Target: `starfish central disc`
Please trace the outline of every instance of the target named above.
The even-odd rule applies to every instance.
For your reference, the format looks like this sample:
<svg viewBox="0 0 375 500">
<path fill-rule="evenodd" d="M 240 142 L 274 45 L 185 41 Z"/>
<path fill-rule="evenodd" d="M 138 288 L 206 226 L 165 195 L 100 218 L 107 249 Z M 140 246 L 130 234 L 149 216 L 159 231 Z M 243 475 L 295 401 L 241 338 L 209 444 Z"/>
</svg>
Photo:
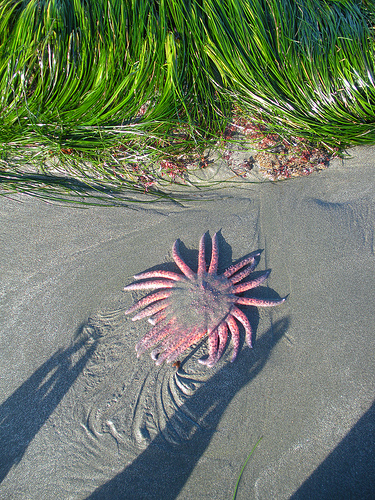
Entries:
<svg viewBox="0 0 375 500">
<path fill-rule="evenodd" d="M 209 332 L 217 327 L 229 313 L 235 299 L 231 292 L 232 286 L 228 279 L 222 276 L 213 276 L 206 273 L 191 280 L 183 280 L 175 284 L 173 288 L 172 316 L 178 318 L 179 323 L 184 327 L 190 327 L 195 324 L 199 329 L 204 329 Z"/>
</svg>

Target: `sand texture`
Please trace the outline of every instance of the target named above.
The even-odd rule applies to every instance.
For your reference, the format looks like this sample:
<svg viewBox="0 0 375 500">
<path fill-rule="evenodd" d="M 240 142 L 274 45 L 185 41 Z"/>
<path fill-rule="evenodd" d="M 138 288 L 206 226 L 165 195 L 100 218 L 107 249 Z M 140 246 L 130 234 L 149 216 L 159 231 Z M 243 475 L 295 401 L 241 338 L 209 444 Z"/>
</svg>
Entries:
<svg viewBox="0 0 375 500">
<path fill-rule="evenodd" d="M 373 498 L 375 487 L 375 367 L 375 273 L 374 242 L 375 198 L 375 148 L 353 148 L 345 160 L 336 159 L 328 169 L 305 177 L 274 183 L 239 183 L 201 195 L 191 187 L 192 199 L 181 206 L 170 203 L 82 209 L 48 204 L 25 196 L 0 199 L 0 500 L 88 499 L 225 500 L 231 498 L 242 466 L 257 439 L 264 436 L 244 470 L 236 499 Z M 178 369 L 169 365 L 156 366 L 147 353 L 137 360 L 134 345 L 149 328 L 146 320 L 134 322 L 124 312 L 142 292 L 122 292 L 134 274 L 156 268 L 175 270 L 171 254 L 172 243 L 180 237 L 182 256 L 194 269 L 197 264 L 198 242 L 205 231 L 219 232 L 220 271 L 252 251 L 263 250 L 257 270 L 272 269 L 271 275 L 258 291 L 263 297 L 289 297 L 285 303 L 275 308 L 244 308 L 255 333 L 254 349 L 245 346 L 243 331 L 238 359 L 231 364 L 232 344 L 214 368 L 207 368 L 196 361 L 207 352 L 206 341 L 187 353 Z"/>
</svg>

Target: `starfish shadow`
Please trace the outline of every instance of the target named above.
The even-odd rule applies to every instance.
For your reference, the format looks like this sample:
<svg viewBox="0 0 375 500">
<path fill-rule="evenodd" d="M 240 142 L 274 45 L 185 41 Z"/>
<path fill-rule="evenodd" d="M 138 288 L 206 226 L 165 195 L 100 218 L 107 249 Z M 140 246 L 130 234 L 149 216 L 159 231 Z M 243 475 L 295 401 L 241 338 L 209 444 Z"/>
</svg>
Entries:
<svg viewBox="0 0 375 500">
<path fill-rule="evenodd" d="M 247 349 L 243 350 L 234 364 L 227 363 L 210 379 L 199 388 L 173 415 L 166 424 L 172 429 L 177 425 L 183 413 L 192 414 L 204 416 L 204 426 L 197 426 L 192 438 L 177 446 L 166 443 L 165 439 L 161 433 L 156 436 L 144 452 L 139 455 L 130 465 L 105 484 L 97 488 L 86 500 L 111 499 L 138 500 L 142 498 L 152 498 L 156 500 L 171 500 L 176 498 L 214 435 L 224 412 L 237 392 L 250 383 L 259 374 L 266 364 L 273 349 L 287 330 L 289 325 L 289 319 L 283 318 L 275 323 L 258 341 L 257 348 L 253 350 Z"/>
</svg>

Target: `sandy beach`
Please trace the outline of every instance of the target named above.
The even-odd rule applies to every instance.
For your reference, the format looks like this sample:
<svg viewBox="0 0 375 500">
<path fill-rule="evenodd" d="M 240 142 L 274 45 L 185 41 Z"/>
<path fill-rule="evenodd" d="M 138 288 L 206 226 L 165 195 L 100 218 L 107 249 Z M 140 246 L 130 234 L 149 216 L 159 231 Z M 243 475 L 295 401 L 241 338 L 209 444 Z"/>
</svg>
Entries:
<svg viewBox="0 0 375 500">
<path fill-rule="evenodd" d="M 237 183 L 201 197 L 191 187 L 191 200 L 180 205 L 163 203 L 81 209 L 46 203 L 26 196 L 0 197 L 0 371 L 0 500 L 94 499 L 221 500 L 232 498 L 242 466 L 259 437 L 264 436 L 244 469 L 236 499 L 374 499 L 375 485 L 375 337 L 374 292 L 375 147 L 352 148 L 344 160 L 335 159 L 329 169 L 303 177 L 275 183 Z M 237 360 L 231 364 L 232 343 L 214 368 L 207 368 L 196 361 L 207 352 L 206 341 L 187 353 L 178 369 L 169 365 L 156 366 L 148 354 L 136 359 L 135 344 L 148 329 L 147 321 L 134 322 L 123 313 L 141 293 L 122 291 L 136 273 L 163 266 L 173 270 L 171 247 L 179 237 L 184 258 L 196 270 L 199 238 L 208 230 L 211 236 L 219 230 L 220 271 L 256 249 L 262 251 L 257 270 L 272 269 L 269 279 L 259 288 L 260 297 L 289 297 L 283 305 L 272 308 L 244 308 L 256 335 L 252 351 L 242 342 Z"/>
</svg>

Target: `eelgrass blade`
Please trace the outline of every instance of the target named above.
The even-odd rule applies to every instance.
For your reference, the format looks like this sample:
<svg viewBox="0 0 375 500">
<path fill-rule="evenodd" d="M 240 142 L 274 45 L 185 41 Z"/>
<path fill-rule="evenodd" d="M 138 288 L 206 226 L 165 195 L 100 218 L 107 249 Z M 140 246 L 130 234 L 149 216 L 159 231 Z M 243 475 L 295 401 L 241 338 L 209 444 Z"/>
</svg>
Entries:
<svg viewBox="0 0 375 500">
<path fill-rule="evenodd" d="M 232 500 L 235 500 L 237 493 L 238 488 L 242 475 L 247 464 L 249 460 L 253 454 L 255 450 L 259 444 L 263 437 L 264 436 L 261 436 L 256 443 L 252 449 L 245 462 L 240 472 L 235 488 L 233 498 Z"/>
</svg>

